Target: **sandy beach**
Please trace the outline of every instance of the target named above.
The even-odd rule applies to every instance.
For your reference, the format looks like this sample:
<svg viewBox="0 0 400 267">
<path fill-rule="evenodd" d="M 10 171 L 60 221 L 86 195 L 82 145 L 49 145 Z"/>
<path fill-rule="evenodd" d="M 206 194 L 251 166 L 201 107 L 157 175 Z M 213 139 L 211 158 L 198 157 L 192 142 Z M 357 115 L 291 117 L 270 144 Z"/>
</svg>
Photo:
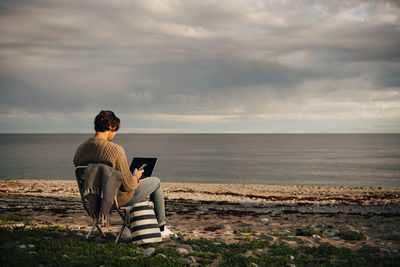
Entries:
<svg viewBox="0 0 400 267">
<path fill-rule="evenodd" d="M 166 201 L 166 213 L 169 227 L 175 232 L 183 235 L 188 238 L 212 238 L 222 242 L 231 243 L 242 237 L 251 236 L 268 240 L 275 243 L 282 243 L 292 246 L 316 246 L 329 243 L 336 246 L 357 249 L 367 245 L 380 248 L 382 252 L 398 255 L 400 248 L 400 188 L 386 187 L 355 187 L 259 185 L 227 184 L 162 183 Z M 21 215 L 34 218 L 36 226 L 49 225 L 59 225 L 81 230 L 88 230 L 91 222 L 82 209 L 76 181 L 54 180 L 1 180 L 0 185 L 0 216 Z M 338 237 L 338 231 L 357 231 L 366 235 L 366 240 L 356 241 L 348 241 Z M 295 233 L 302 229 L 310 229 L 321 232 L 322 235 L 302 236 Z M 119 218 L 114 214 L 110 228 L 105 231 L 116 232 L 119 228 L 117 224 Z M 252 229 L 247 232 L 242 229 Z"/>
</svg>

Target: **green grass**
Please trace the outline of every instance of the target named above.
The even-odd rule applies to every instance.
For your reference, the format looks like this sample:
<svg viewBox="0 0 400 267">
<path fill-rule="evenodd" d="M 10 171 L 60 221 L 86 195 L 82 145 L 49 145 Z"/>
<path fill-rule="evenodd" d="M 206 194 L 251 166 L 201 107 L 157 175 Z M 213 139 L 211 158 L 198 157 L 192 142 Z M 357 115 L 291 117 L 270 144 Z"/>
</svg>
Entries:
<svg viewBox="0 0 400 267">
<path fill-rule="evenodd" d="M 269 232 L 266 234 L 277 237 L 288 236 L 294 236 L 295 234 L 296 233 L 288 232 L 281 233 L 275 232 Z"/>
<path fill-rule="evenodd" d="M 317 235 L 322 236 L 322 232 L 321 231 L 313 230 L 309 228 L 305 228 L 303 229 L 297 229 L 295 235 L 298 236 L 310 236 Z"/>
<path fill-rule="evenodd" d="M 387 240 L 396 241 L 400 241 L 400 235 L 390 235 L 387 239 Z"/>
<path fill-rule="evenodd" d="M 252 233 L 255 231 L 250 227 L 245 227 L 241 229 L 240 232 L 245 233 Z"/>
<path fill-rule="evenodd" d="M 3 225 L 11 224 L 22 223 L 26 225 L 32 225 L 34 221 L 33 218 L 28 217 L 24 216 L 16 215 L 12 215 L 10 216 L 0 217 L 0 226 Z"/>
<path fill-rule="evenodd" d="M 339 248 L 329 245 L 322 245 L 318 247 L 299 247 L 295 248 L 284 245 L 271 244 L 267 241 L 255 238 L 244 238 L 232 244 L 222 243 L 212 239 L 194 239 L 176 238 L 165 245 L 155 244 L 140 246 L 130 243 L 114 244 L 114 238 L 112 234 L 108 234 L 105 239 L 96 234 L 91 239 L 85 240 L 83 232 L 57 226 L 43 228 L 25 228 L 13 229 L 0 227 L 0 266 L 36 266 L 40 264 L 47 266 L 141 266 L 187 266 L 190 262 L 189 257 L 194 257 L 199 266 L 208 266 L 213 263 L 218 262 L 222 266 L 252 266 L 256 264 L 260 266 L 285 266 L 292 263 L 298 266 L 310 265 L 319 266 L 334 266 L 338 265 L 347 266 L 394 266 L 400 261 L 400 257 L 391 257 L 383 255 L 379 249 L 366 247 L 356 251 L 343 248 Z M 180 255 L 175 247 L 181 244 L 188 244 L 194 249 L 187 255 Z M 153 256 L 147 257 L 142 256 L 142 250 L 148 247 L 154 247 L 156 251 Z M 161 253 L 167 257 L 155 256 Z M 25 248 L 19 248 L 22 244 Z"/>
<path fill-rule="evenodd" d="M 366 238 L 365 234 L 357 232 L 351 231 L 339 231 L 338 236 L 343 239 L 346 240 L 350 241 L 355 240 L 366 240 Z"/>
</svg>

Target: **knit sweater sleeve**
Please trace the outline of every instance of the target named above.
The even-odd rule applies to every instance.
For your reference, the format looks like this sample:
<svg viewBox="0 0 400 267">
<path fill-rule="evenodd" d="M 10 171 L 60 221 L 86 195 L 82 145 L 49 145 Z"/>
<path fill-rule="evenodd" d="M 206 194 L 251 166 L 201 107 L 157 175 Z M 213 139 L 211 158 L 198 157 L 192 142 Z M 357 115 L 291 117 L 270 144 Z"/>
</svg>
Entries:
<svg viewBox="0 0 400 267">
<path fill-rule="evenodd" d="M 123 174 L 123 180 L 121 186 L 121 191 L 133 191 L 137 188 L 138 184 L 138 177 L 134 175 L 132 175 L 128 166 L 126 155 L 124 149 L 120 146 L 118 146 L 118 152 L 117 150 L 118 156 L 117 154 L 115 165 L 115 169 L 119 171 Z"/>
</svg>

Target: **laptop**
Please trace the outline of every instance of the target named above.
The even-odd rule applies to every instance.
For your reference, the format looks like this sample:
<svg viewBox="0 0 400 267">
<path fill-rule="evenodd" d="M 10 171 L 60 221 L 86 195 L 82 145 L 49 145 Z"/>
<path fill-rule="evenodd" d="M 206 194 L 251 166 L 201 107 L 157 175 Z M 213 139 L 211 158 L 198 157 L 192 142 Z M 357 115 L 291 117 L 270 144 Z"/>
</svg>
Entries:
<svg viewBox="0 0 400 267">
<path fill-rule="evenodd" d="M 148 177 L 152 177 L 151 176 L 154 170 L 157 160 L 157 158 L 150 158 L 140 157 L 137 157 L 133 158 L 130 168 L 131 173 L 134 173 L 134 170 L 135 168 L 139 170 L 141 168 L 145 169 L 144 170 L 141 179 Z"/>
</svg>

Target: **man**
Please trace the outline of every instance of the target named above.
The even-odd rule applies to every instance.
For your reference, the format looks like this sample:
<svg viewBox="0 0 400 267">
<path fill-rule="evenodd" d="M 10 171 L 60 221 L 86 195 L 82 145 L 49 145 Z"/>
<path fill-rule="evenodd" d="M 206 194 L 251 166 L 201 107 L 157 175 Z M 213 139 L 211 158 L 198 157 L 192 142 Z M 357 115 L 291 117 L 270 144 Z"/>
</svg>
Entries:
<svg viewBox="0 0 400 267">
<path fill-rule="evenodd" d="M 154 209 L 162 237 L 166 237 L 173 234 L 165 225 L 166 221 L 165 214 L 164 197 L 159 178 L 153 177 L 148 177 L 139 181 L 144 171 L 135 169 L 133 175 L 129 169 L 125 152 L 121 146 L 111 142 L 119 128 L 120 120 L 112 111 L 101 111 L 96 117 L 94 123 L 94 128 L 96 132 L 92 138 L 90 138 L 79 146 L 74 157 L 74 166 L 85 166 L 91 163 L 103 163 L 113 168 L 122 173 L 123 179 L 117 195 L 118 206 L 128 206 L 143 201 L 146 197 L 150 195 L 150 199 L 154 204 Z"/>
</svg>

